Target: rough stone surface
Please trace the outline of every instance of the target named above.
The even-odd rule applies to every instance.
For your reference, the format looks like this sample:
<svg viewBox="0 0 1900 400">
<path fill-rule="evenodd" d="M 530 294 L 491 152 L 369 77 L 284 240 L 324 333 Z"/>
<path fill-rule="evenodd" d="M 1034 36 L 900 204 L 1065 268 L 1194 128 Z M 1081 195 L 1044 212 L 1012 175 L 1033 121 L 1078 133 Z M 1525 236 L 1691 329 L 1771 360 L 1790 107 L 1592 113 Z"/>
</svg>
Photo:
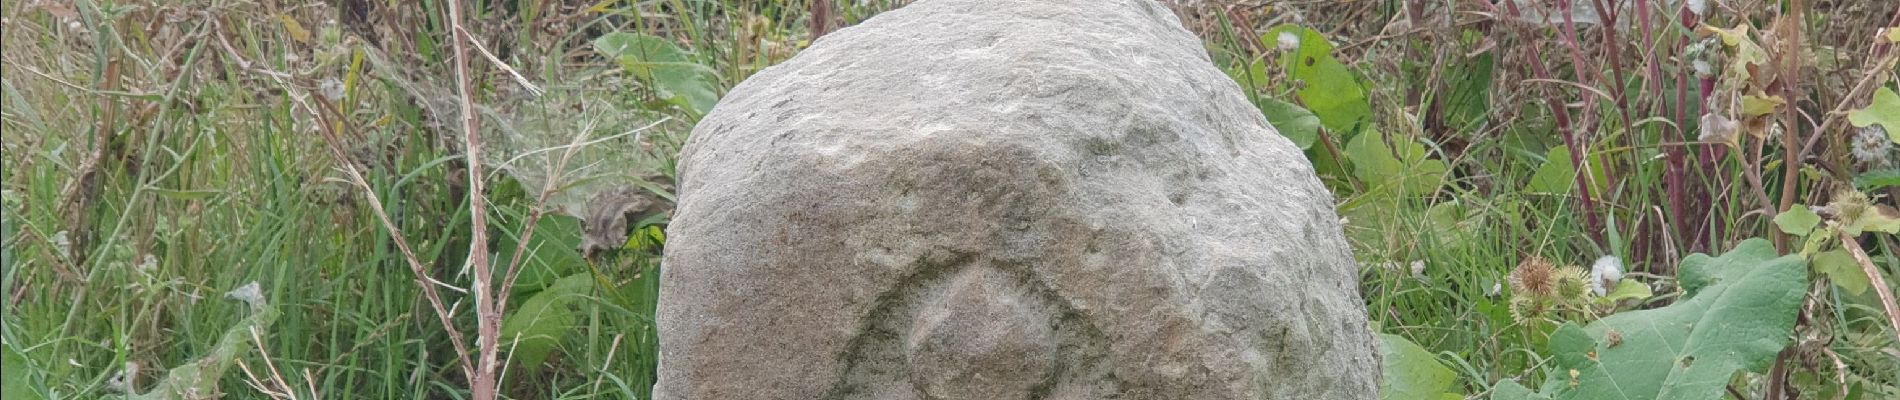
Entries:
<svg viewBox="0 0 1900 400">
<path fill-rule="evenodd" d="M 659 399 L 1374 399 L 1378 380 L 1377 347 L 1357 291 L 1357 274 L 1327 193 L 1300 152 L 1272 129 L 1165 7 L 1142 0 L 925 0 L 826 36 L 801 54 L 740 84 L 698 125 L 680 158 L 679 206 L 669 232 L 657 319 L 660 331 Z"/>
</svg>

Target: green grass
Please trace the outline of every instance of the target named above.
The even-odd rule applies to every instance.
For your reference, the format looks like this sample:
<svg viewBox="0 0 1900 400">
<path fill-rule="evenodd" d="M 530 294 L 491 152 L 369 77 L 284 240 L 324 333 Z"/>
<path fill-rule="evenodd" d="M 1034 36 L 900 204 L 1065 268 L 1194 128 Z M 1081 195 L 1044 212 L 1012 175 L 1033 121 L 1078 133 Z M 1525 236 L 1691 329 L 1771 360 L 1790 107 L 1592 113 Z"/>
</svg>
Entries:
<svg viewBox="0 0 1900 400">
<path fill-rule="evenodd" d="M 390 236 L 340 169 L 354 164 L 433 278 L 467 288 L 468 207 L 441 2 L 372 2 L 360 16 L 327 8 L 216 0 L 139 5 L 82 1 L 68 8 L 21 0 L 0 0 L 5 25 L 0 122 L 0 244 L 5 373 L 4 398 L 107 399 L 126 365 L 137 364 L 133 389 L 146 391 L 173 368 L 199 361 L 253 312 L 224 293 L 255 280 L 267 304 L 282 312 L 211 384 L 230 398 L 342 398 L 437 399 L 469 396 L 454 350 Z M 1421 344 L 1459 376 L 1452 390 L 1481 399 L 1498 380 L 1542 381 L 1546 338 L 1560 321 L 1586 322 L 1610 312 L 1670 304 L 1675 262 L 1692 252 L 1718 252 L 1774 229 L 1756 198 L 1792 193 L 1797 204 L 1823 204 L 1863 167 L 1846 160 L 1847 136 L 1831 130 L 1791 186 L 1783 187 L 1782 147 L 1770 136 L 1760 166 L 1731 155 L 1694 168 L 1696 203 L 1716 205 L 1702 218 L 1672 208 L 1663 153 L 1692 139 L 1698 111 L 1673 112 L 1681 59 L 1660 58 L 1666 77 L 1652 90 L 1637 60 L 1624 59 L 1620 78 L 1579 77 L 1562 50 L 1552 50 L 1549 80 L 1621 83 L 1580 85 L 1636 100 L 1631 111 L 1598 101 L 1580 145 L 1613 170 L 1587 218 L 1567 174 L 1539 183 L 1549 150 L 1563 145 L 1546 101 L 1555 98 L 1579 126 L 1584 92 L 1571 85 L 1526 83 L 1525 52 L 1558 47 L 1562 31 L 1435 26 L 1426 34 L 1375 37 L 1404 1 L 1256 8 L 1185 8 L 1185 24 L 1205 39 L 1218 65 L 1235 73 L 1254 98 L 1305 102 L 1275 50 L 1264 23 L 1293 10 L 1342 48 L 1334 52 L 1367 90 L 1370 113 L 1359 130 L 1333 132 L 1307 152 L 1337 195 L 1362 272 L 1362 289 L 1374 327 Z M 726 0 L 555 2 L 521 1 L 472 4 L 470 28 L 496 56 L 547 92 L 537 98 L 485 59 L 470 60 L 490 142 L 490 247 L 511 250 L 548 174 L 540 172 L 578 134 L 602 142 L 583 148 L 557 185 L 580 193 L 625 180 L 670 182 L 672 160 L 701 111 L 666 95 L 697 83 L 718 94 L 809 44 L 809 4 Z M 523 346 L 553 346 L 544 368 L 508 368 L 503 393 L 512 398 L 647 398 L 656 359 L 652 322 L 661 234 L 637 223 L 628 246 L 591 262 L 576 261 L 574 219 L 544 218 L 509 313 L 537 301 L 556 310 L 517 318 L 563 322 L 547 335 L 523 337 Z M 1818 283 L 1788 380 L 1807 393 L 1838 392 L 1842 375 L 1854 399 L 1900 395 L 1900 356 L 1876 300 Z M 1512 315 L 1506 275 L 1531 255 L 1579 266 L 1605 254 L 1618 256 L 1661 296 L 1618 308 L 1526 319 Z M 1853 56 L 1886 16 L 1843 11 L 1863 2 L 1828 2 L 1847 17 L 1802 22 L 1816 50 L 1850 55 L 1814 66 L 1818 76 L 1850 76 L 1872 61 Z M 632 68 L 595 52 L 593 39 L 612 32 L 651 35 L 677 47 L 686 72 Z M 1399 162 L 1443 164 L 1446 175 L 1370 174 L 1350 139 L 1377 130 L 1390 148 L 1415 144 L 1423 158 Z M 1810 81 L 1799 107 L 1818 115 L 1854 98 L 1839 80 Z M 902 1 L 834 2 L 832 30 L 901 5 Z M 1864 243 L 1891 286 L 1897 264 L 1891 235 L 1871 235 Z M 453 322 L 472 341 L 475 318 L 464 294 L 442 289 L 455 311 Z M 325 123 L 342 129 L 349 161 L 335 159 L 318 133 Z M 1659 28 L 1652 38 L 1671 56 L 1690 30 Z M 1765 24 L 1774 7 L 1758 5 L 1719 22 Z M 562 194 L 548 205 L 578 214 L 587 197 Z M 557 278 L 580 276 L 593 283 L 579 292 L 556 290 Z M 1392 184 L 1427 178 L 1429 191 L 1393 190 Z M 1760 388 L 1759 375 L 1730 385 L 1742 394 Z M 340 117 L 319 117 L 316 102 L 336 104 Z M 1689 226 L 1715 229 L 1700 240 L 1680 236 Z M 663 185 L 646 185 L 656 197 L 670 198 Z"/>
</svg>

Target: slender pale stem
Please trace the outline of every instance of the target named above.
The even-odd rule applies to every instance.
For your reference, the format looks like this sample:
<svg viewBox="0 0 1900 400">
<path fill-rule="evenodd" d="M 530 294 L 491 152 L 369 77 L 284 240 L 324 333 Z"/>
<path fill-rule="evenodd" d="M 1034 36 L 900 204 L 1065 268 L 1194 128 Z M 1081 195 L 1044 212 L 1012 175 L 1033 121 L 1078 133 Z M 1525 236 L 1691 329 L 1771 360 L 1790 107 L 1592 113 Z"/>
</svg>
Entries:
<svg viewBox="0 0 1900 400">
<path fill-rule="evenodd" d="M 467 43 L 470 39 L 462 24 L 462 9 L 460 0 L 449 0 L 447 4 L 454 55 L 453 59 L 465 147 L 471 220 L 471 233 L 467 267 L 472 271 L 473 281 L 471 285 L 477 316 L 477 348 L 479 360 L 474 376 L 470 377 L 471 398 L 475 400 L 493 400 L 496 396 L 496 375 L 498 364 L 500 314 L 492 294 L 490 265 L 487 247 L 483 176 L 481 165 L 481 140 L 478 128 L 478 116 L 474 110 L 468 63 Z"/>
</svg>

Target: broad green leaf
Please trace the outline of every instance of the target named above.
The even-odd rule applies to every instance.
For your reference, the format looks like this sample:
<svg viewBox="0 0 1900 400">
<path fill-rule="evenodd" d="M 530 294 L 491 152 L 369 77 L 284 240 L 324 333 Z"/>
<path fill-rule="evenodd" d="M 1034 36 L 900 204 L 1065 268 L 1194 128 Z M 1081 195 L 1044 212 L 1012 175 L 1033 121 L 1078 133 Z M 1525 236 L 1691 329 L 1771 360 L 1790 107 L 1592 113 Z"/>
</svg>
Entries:
<svg viewBox="0 0 1900 400">
<path fill-rule="evenodd" d="M 1289 76 L 1304 83 L 1296 93 L 1300 101 L 1331 131 L 1344 134 L 1354 132 L 1356 126 L 1371 116 L 1370 107 L 1364 88 L 1349 68 L 1331 55 L 1333 47 L 1320 32 L 1291 24 L 1286 24 L 1270 29 L 1263 37 L 1263 43 L 1276 43 L 1281 32 L 1291 33 L 1299 37 L 1297 50 L 1282 52 L 1281 65 L 1287 68 Z"/>
<path fill-rule="evenodd" d="M 1304 152 L 1314 167 L 1314 172 L 1328 189 L 1335 193 L 1346 194 L 1352 192 L 1350 167 L 1346 163 L 1351 162 L 1344 158 L 1343 149 L 1339 152 L 1332 151 L 1321 145 Z"/>
<path fill-rule="evenodd" d="M 1558 195 L 1574 193 L 1576 186 L 1575 179 L 1576 171 L 1568 148 L 1562 145 L 1556 145 L 1547 150 L 1545 160 L 1533 174 L 1526 188 L 1526 192 Z M 1601 156 L 1586 157 L 1591 173 L 1589 187 L 1593 196 L 1601 196 L 1608 181 L 1603 170 L 1604 165 Z"/>
<path fill-rule="evenodd" d="M 1747 95 L 1742 97 L 1741 103 L 1743 115 L 1752 117 L 1757 116 L 1766 115 L 1774 112 L 1787 102 L 1780 96 Z"/>
<path fill-rule="evenodd" d="M 1607 304 L 1613 304 L 1625 300 L 1638 300 L 1647 299 L 1653 296 L 1652 290 L 1647 284 L 1631 279 L 1623 279 L 1618 282 L 1615 287 L 1603 296 L 1599 297 L 1599 302 Z"/>
<path fill-rule="evenodd" d="M 1870 104 L 1865 108 L 1850 112 L 1848 116 L 1850 123 L 1857 127 L 1865 127 L 1879 124 L 1886 132 L 1890 140 L 1896 143 L 1900 143 L 1900 94 L 1896 94 L 1891 88 L 1881 87 L 1876 91 Z"/>
<path fill-rule="evenodd" d="M 15 350 L 11 344 L 0 345 L 0 398 L 11 399 L 41 399 L 39 395 L 32 390 L 28 378 L 28 373 L 32 370 L 26 357 Z"/>
<path fill-rule="evenodd" d="M 1896 186 L 1900 186 L 1900 170 L 1892 169 L 1879 169 L 1881 170 L 1866 171 L 1854 177 L 1852 183 L 1855 188 L 1864 192 L 1871 191 Z"/>
<path fill-rule="evenodd" d="M 1773 221 L 1782 232 L 1793 235 L 1806 236 L 1821 222 L 1821 217 L 1804 205 L 1796 204 L 1785 211 L 1776 215 Z"/>
<path fill-rule="evenodd" d="M 1263 89 L 1268 80 L 1266 64 L 1263 59 L 1256 58 L 1246 63 L 1230 67 L 1225 71 L 1237 84 L 1241 85 L 1251 91 Z"/>
<path fill-rule="evenodd" d="M 1545 394 L 1557 399 L 1626 400 L 1674 399 L 1709 400 L 1721 398 L 1731 377 L 1738 371 L 1764 372 L 1777 353 L 1786 346 L 1807 282 L 1806 262 L 1798 256 L 1779 256 L 1767 241 L 1753 238 L 1718 258 L 1700 254 L 1685 258 L 1679 267 L 1683 298 L 1667 307 L 1618 313 L 1581 328 L 1566 323 L 1549 338 L 1552 372 L 1545 385 Z"/>
<path fill-rule="evenodd" d="M 585 270 L 586 262 L 579 252 L 581 225 L 578 219 L 567 215 L 546 214 L 536 224 L 536 229 L 525 248 L 513 292 L 517 294 L 546 288 L 557 278 Z M 496 237 L 496 256 L 492 260 L 498 268 L 505 268 L 512 261 L 522 228 L 517 216 L 497 225 L 507 228 L 497 230 L 503 233 Z"/>
<path fill-rule="evenodd" d="M 1500 381 L 1492 387 L 1492 394 L 1490 399 L 1495 400 L 1550 400 L 1549 396 L 1537 393 L 1512 380 L 1507 380 Z"/>
<path fill-rule="evenodd" d="M 1884 208 L 1875 206 L 1868 206 L 1864 212 L 1858 213 L 1858 217 L 1852 220 L 1842 222 L 1841 229 L 1851 236 L 1858 236 L 1866 232 L 1900 233 L 1900 218 L 1890 215 Z"/>
<path fill-rule="evenodd" d="M 716 79 L 712 70 L 693 61 L 689 54 L 666 38 L 629 32 L 614 32 L 596 38 L 592 43 L 596 51 L 617 61 L 621 66 L 661 92 L 660 97 L 685 109 L 695 117 L 702 116 L 713 108 L 719 98 L 712 84 Z"/>
<path fill-rule="evenodd" d="M 546 289 L 532 295 L 517 308 L 504 315 L 500 334 L 502 347 L 511 349 L 510 358 L 514 364 L 525 369 L 525 376 L 537 375 L 544 362 L 558 344 L 563 334 L 573 326 L 576 316 L 574 310 L 568 306 L 591 289 L 594 281 L 591 273 L 577 273 L 557 280 Z"/>
<path fill-rule="evenodd" d="M 1393 139 L 1393 147 L 1388 147 L 1386 137 L 1378 131 L 1368 131 L 1353 138 L 1344 151 L 1353 166 L 1353 175 L 1366 184 L 1370 191 L 1391 193 L 1401 196 L 1422 196 L 1432 193 L 1439 187 L 1448 169 L 1442 160 L 1427 158 L 1426 147 L 1409 139 Z"/>
<path fill-rule="evenodd" d="M 1869 279 L 1855 259 L 1844 250 L 1838 249 L 1815 254 L 1812 263 L 1815 271 L 1825 276 L 1834 284 L 1850 294 L 1858 296 L 1865 293 L 1870 286 Z"/>
<path fill-rule="evenodd" d="M 1726 85 L 1737 86 L 1753 77 L 1748 66 L 1767 63 L 1767 52 L 1749 37 L 1750 25 L 1743 21 L 1734 28 L 1728 29 L 1723 29 L 1705 25 L 1701 29 L 1704 34 L 1713 34 L 1719 36 L 1724 44 L 1732 48 L 1733 52 L 1730 56 L 1730 63 L 1723 73 L 1722 78 Z"/>
<path fill-rule="evenodd" d="M 1282 135 L 1286 137 L 1302 150 L 1310 148 L 1314 143 L 1318 135 L 1321 123 L 1310 111 L 1291 103 L 1269 98 L 1261 98 L 1259 107 L 1270 124 Z"/>
<path fill-rule="evenodd" d="M 1433 354 L 1414 343 L 1400 336 L 1389 334 L 1380 334 L 1382 373 L 1380 385 L 1380 400 L 1425 399 L 1439 396 L 1447 391 L 1454 382 L 1455 374 L 1436 359 Z"/>
</svg>

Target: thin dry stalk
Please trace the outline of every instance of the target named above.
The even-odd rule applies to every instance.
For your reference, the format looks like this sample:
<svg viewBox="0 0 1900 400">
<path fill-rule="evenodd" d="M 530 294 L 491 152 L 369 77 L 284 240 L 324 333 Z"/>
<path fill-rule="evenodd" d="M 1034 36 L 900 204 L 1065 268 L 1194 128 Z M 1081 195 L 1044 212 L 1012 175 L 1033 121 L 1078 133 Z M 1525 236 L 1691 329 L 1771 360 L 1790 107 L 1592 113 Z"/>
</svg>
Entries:
<svg viewBox="0 0 1900 400">
<path fill-rule="evenodd" d="M 398 248 L 410 270 L 417 287 L 423 292 L 423 297 L 430 305 L 455 350 L 458 363 L 466 377 L 475 377 L 474 365 L 468 358 L 469 351 L 463 334 L 457 329 L 452 321 L 453 310 L 446 306 L 437 289 L 437 285 L 461 292 L 460 288 L 432 279 L 412 248 L 383 207 L 382 202 L 342 147 L 342 135 L 355 129 L 347 129 L 348 119 L 330 103 L 322 100 L 306 102 L 293 95 L 297 103 L 310 111 L 317 120 L 318 133 L 345 174 L 349 183 L 361 190 L 370 208 Z M 288 89 L 294 87 L 286 81 L 291 78 L 286 74 L 254 67 L 244 70 L 272 80 Z M 224 49 L 230 57 L 243 65 L 255 65 L 245 60 L 221 35 L 217 38 L 224 44 Z"/>
<path fill-rule="evenodd" d="M 501 317 L 497 302 L 492 298 L 492 272 L 488 255 L 485 213 L 485 193 L 481 161 L 481 140 L 478 128 L 478 117 L 474 109 L 468 64 L 467 42 L 472 41 L 464 28 L 461 1 L 449 0 L 447 4 L 454 55 L 454 65 L 464 139 L 471 221 L 471 232 L 468 265 L 473 271 L 472 287 L 478 324 L 477 328 L 478 368 L 470 378 L 472 400 L 492 400 L 496 398 L 498 357 L 498 340 Z"/>
<path fill-rule="evenodd" d="M 266 382 L 258 377 L 246 364 L 241 362 L 237 364 L 249 379 L 248 383 L 256 389 L 270 397 L 280 399 L 298 400 L 299 398 L 283 378 L 281 374 L 272 361 L 255 326 L 252 326 L 249 331 L 251 338 L 266 366 L 270 381 Z M 314 386 L 309 393 L 315 393 Z M 309 379 L 307 369 L 305 379 Z M 276 389 L 272 389 L 273 384 Z"/>
<path fill-rule="evenodd" d="M 1851 109 L 1859 103 L 1859 99 L 1866 99 L 1881 85 L 1885 84 L 1890 76 L 1882 71 L 1890 70 L 1900 63 L 1900 52 L 1888 52 L 1879 58 L 1869 62 L 1863 70 L 1862 78 L 1852 86 L 1842 102 L 1824 116 L 1822 122 L 1801 149 L 1800 155 L 1804 156 L 1810 154 L 1823 136 L 1844 120 Z M 1878 54 L 1878 44 L 1870 46 L 1870 54 Z M 1900 13 L 1895 13 L 1893 24 L 1900 24 Z"/>
<path fill-rule="evenodd" d="M 290 399 L 292 395 L 285 391 L 280 391 L 271 387 L 265 380 L 261 379 L 250 369 L 246 363 L 238 363 L 238 366 L 248 379 L 244 382 L 255 390 L 273 399 Z"/>
<path fill-rule="evenodd" d="M 491 52 L 483 46 L 479 40 L 471 40 L 470 42 L 477 51 L 497 67 L 510 75 L 516 82 L 533 95 L 538 97 L 544 94 L 544 90 L 533 84 L 525 77 L 516 70 L 498 58 Z M 473 37 L 473 35 L 458 27 L 458 32 L 464 36 Z"/>
<path fill-rule="evenodd" d="M 610 343 L 610 347 L 599 371 L 605 373 L 610 365 L 621 341 L 624 337 L 624 334 L 616 334 Z M 600 386 L 606 379 L 595 379 L 593 386 L 589 391 L 598 392 Z"/>
<path fill-rule="evenodd" d="M 451 320 L 451 313 L 445 306 L 425 268 L 382 206 L 380 199 L 342 149 L 340 135 L 335 124 L 327 123 L 318 123 L 320 135 L 333 156 L 341 165 L 350 183 L 362 191 L 370 208 L 397 246 L 410 268 L 416 284 L 423 292 L 425 298 L 430 304 L 456 351 L 458 360 L 466 376 L 474 376 L 473 366 L 467 356 L 468 350 L 462 335 L 454 326 Z M 320 119 L 334 118 L 342 122 L 342 117 L 324 101 L 317 101 Z"/>
<path fill-rule="evenodd" d="M 1838 235 L 1845 249 L 1850 253 L 1860 266 L 1863 273 L 1867 275 L 1875 292 L 1881 303 L 1892 333 L 1895 335 L 1896 339 L 1900 339 L 1900 306 L 1897 306 L 1895 297 L 1879 271 L 1858 243 L 1855 237 L 1849 235 L 1845 232 L 1840 232 Z"/>
</svg>

